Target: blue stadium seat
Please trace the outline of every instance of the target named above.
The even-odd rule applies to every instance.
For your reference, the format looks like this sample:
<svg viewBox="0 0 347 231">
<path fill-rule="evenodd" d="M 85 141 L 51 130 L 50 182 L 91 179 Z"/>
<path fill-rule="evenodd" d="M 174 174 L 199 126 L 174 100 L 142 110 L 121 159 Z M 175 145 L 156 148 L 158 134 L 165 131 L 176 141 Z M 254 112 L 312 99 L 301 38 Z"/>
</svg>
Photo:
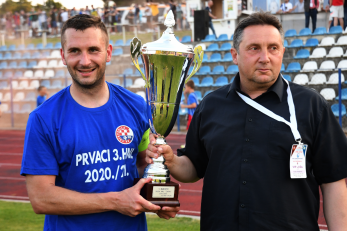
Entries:
<svg viewBox="0 0 347 231">
<path fill-rule="evenodd" d="M 133 83 L 132 79 L 128 78 L 126 78 L 125 84 L 126 82 L 126 87 L 128 87 L 132 85 L 133 85 Z"/>
<path fill-rule="evenodd" d="M 236 77 L 232 77 L 232 80 L 231 78 L 230 83 L 234 83 L 233 82 L 235 78 Z"/>
<path fill-rule="evenodd" d="M 176 40 L 179 41 L 180 41 L 180 40 L 179 36 L 175 36 Z M 129 44 L 130 44 L 130 43 L 129 42 Z"/>
<path fill-rule="evenodd" d="M 198 75 L 204 75 L 212 73 L 211 72 L 210 66 L 201 66 L 197 73 L 195 74 Z"/>
<path fill-rule="evenodd" d="M 37 59 L 41 58 L 41 56 L 40 52 L 34 52 L 34 53 L 31 58 L 33 59 Z"/>
<path fill-rule="evenodd" d="M 210 60 L 208 61 L 211 62 L 219 62 L 223 59 L 221 59 L 221 54 L 219 53 L 213 53 L 211 56 Z"/>
<path fill-rule="evenodd" d="M 286 40 L 284 40 L 284 45 L 283 43 L 284 47 L 288 47 L 288 41 Z"/>
<path fill-rule="evenodd" d="M 40 84 L 41 86 L 45 86 L 46 88 L 50 88 L 51 87 L 50 80 L 43 80 Z"/>
<path fill-rule="evenodd" d="M 7 46 L 4 45 L 0 47 L 0 52 L 8 51 L 7 50 Z"/>
<path fill-rule="evenodd" d="M 141 73 L 136 69 L 134 74 L 132 75 L 137 77 L 142 75 L 141 74 Z M 142 72 L 143 73 L 145 73 L 144 69 L 142 66 L 140 69 Z"/>
<path fill-rule="evenodd" d="M 126 42 L 125 46 L 130 46 L 132 39 L 128 39 Z"/>
<path fill-rule="evenodd" d="M 116 85 L 120 85 L 120 79 L 116 78 L 115 78 L 111 80 L 111 83 Z"/>
<path fill-rule="evenodd" d="M 326 28 L 324 27 L 320 27 L 316 28 L 313 34 L 314 35 L 323 35 L 327 33 Z"/>
<path fill-rule="evenodd" d="M 16 61 L 12 61 L 9 65 L 8 69 L 9 67 L 9 69 L 13 69 L 17 68 L 17 62 Z"/>
<path fill-rule="evenodd" d="M 305 46 L 306 47 L 313 47 L 318 46 L 319 42 L 318 39 L 314 38 L 311 38 L 307 40 Z"/>
<path fill-rule="evenodd" d="M 218 51 L 219 49 L 218 44 L 217 43 L 213 43 L 212 45 L 211 43 L 205 51 Z"/>
<path fill-rule="evenodd" d="M 113 40 L 109 40 L 109 45 L 113 45 L 112 46 L 114 45 L 114 41 Z"/>
<path fill-rule="evenodd" d="M 111 61 L 107 62 L 106 61 L 106 66 L 107 66 L 111 65 Z"/>
<path fill-rule="evenodd" d="M 187 108 L 183 108 L 179 107 L 179 112 L 177 113 L 181 116 L 187 115 L 188 112 Z"/>
<path fill-rule="evenodd" d="M 222 61 L 227 62 L 233 61 L 233 59 L 231 53 L 226 53 L 224 56 Z"/>
<path fill-rule="evenodd" d="M 212 35 L 206 35 L 205 39 L 201 41 L 206 42 L 213 42 L 217 41 L 217 40 L 214 34 Z"/>
<path fill-rule="evenodd" d="M 224 76 L 220 76 L 222 77 L 217 78 L 216 82 L 212 85 L 217 87 L 219 86 L 223 86 L 228 84 L 228 78 Z"/>
<path fill-rule="evenodd" d="M 12 54 L 10 52 L 6 52 L 4 57 L 2 58 L 5 60 L 13 59 L 12 58 Z"/>
<path fill-rule="evenodd" d="M 53 44 L 51 43 L 47 43 L 44 49 L 53 49 Z"/>
<path fill-rule="evenodd" d="M 28 44 L 26 48 L 26 50 L 34 50 L 35 48 L 34 44 Z"/>
<path fill-rule="evenodd" d="M 132 76 L 134 74 L 133 71 L 133 69 L 131 68 L 126 68 L 123 72 L 123 74 L 121 75 Z"/>
<path fill-rule="evenodd" d="M 233 41 L 234 34 L 232 34 L 230 40 Z"/>
<path fill-rule="evenodd" d="M 16 71 L 14 77 L 16 79 L 23 77 L 23 72 L 21 71 Z"/>
<path fill-rule="evenodd" d="M 27 52 L 23 54 L 22 59 L 30 59 L 31 57 L 30 53 L 28 52 Z"/>
<path fill-rule="evenodd" d="M 43 49 L 43 44 L 42 43 L 38 43 L 36 46 L 36 49 Z"/>
<path fill-rule="evenodd" d="M 219 51 L 230 51 L 230 50 L 232 47 L 230 43 L 223 43 L 220 48 Z"/>
<path fill-rule="evenodd" d="M 305 49 L 300 49 L 302 50 L 299 50 L 294 58 L 295 59 L 304 59 L 309 58 L 310 54 L 310 53 L 309 51 Z"/>
<path fill-rule="evenodd" d="M 290 63 L 287 67 L 287 70 L 285 71 L 290 72 L 297 72 L 301 70 L 301 66 L 300 63 L 296 62 L 294 62 Z"/>
<path fill-rule="evenodd" d="M 284 37 L 292 37 L 297 36 L 297 33 L 295 29 L 290 29 L 286 31 Z"/>
<path fill-rule="evenodd" d="M 237 65 L 232 65 L 228 66 L 227 70 L 226 70 L 225 74 L 237 74 L 239 70 Z"/>
<path fill-rule="evenodd" d="M 203 57 L 203 61 L 201 62 L 206 63 L 210 62 L 210 61 L 206 53 L 204 53 Z"/>
<path fill-rule="evenodd" d="M 123 40 L 121 39 L 120 39 L 116 41 L 114 45 L 115 46 L 124 46 Z"/>
<path fill-rule="evenodd" d="M 282 62 L 281 68 L 281 72 L 284 71 L 285 71 L 285 66 Z"/>
<path fill-rule="evenodd" d="M 214 91 L 210 90 L 206 92 L 205 91 L 204 97 L 205 97 L 210 93 Z"/>
<path fill-rule="evenodd" d="M 27 67 L 27 62 L 25 61 L 21 61 L 18 67 L 19 68 L 21 68 L 26 69 Z"/>
<path fill-rule="evenodd" d="M 307 28 L 304 28 L 300 30 L 299 35 L 300 36 L 307 36 L 312 35 L 311 29 Z"/>
<path fill-rule="evenodd" d="M 17 50 L 21 51 L 25 50 L 25 45 L 22 44 L 18 46 Z"/>
<path fill-rule="evenodd" d="M 193 81 L 195 86 L 198 87 L 200 86 L 199 79 L 200 78 L 195 77 L 191 77 L 190 81 L 191 79 Z"/>
<path fill-rule="evenodd" d="M 54 49 L 61 49 L 61 42 L 57 42 L 54 46 Z"/>
<path fill-rule="evenodd" d="M 6 69 L 7 67 L 7 63 L 8 62 L 5 61 L 1 62 L 0 67 L 0 69 Z"/>
<path fill-rule="evenodd" d="M 203 78 L 200 84 L 200 87 L 211 87 L 213 84 L 213 78 L 209 76 L 204 78 Z"/>
<path fill-rule="evenodd" d="M 290 82 L 291 82 L 291 77 L 288 75 L 283 75 L 284 79 L 285 79 Z"/>
<path fill-rule="evenodd" d="M 335 26 L 331 27 L 328 33 L 329 34 L 339 34 L 343 32 L 342 27 L 340 26 Z"/>
<path fill-rule="evenodd" d="M 0 80 L 3 76 L 2 71 L 0 71 Z"/>
<path fill-rule="evenodd" d="M 37 61 L 30 61 L 29 65 L 28 66 L 29 69 L 32 68 L 37 65 Z"/>
<path fill-rule="evenodd" d="M 65 76 L 65 71 L 63 70 L 59 70 L 57 71 L 56 72 L 54 78 L 64 78 Z"/>
<path fill-rule="evenodd" d="M 193 42 L 191 40 L 191 36 L 188 35 L 183 37 L 181 42 L 184 43 L 188 43 Z"/>
<path fill-rule="evenodd" d="M 114 50 L 112 54 L 114 56 L 118 56 L 123 54 L 123 49 L 122 48 L 118 48 Z"/>
<path fill-rule="evenodd" d="M 303 41 L 300 39 L 294 39 L 288 47 L 292 48 L 299 47 L 303 46 Z"/>
<path fill-rule="evenodd" d="M 3 56 L 1 52 L 0 54 L 0 60 L 4 59 L 3 58 Z"/>
<path fill-rule="evenodd" d="M 16 46 L 15 45 L 11 45 L 8 47 L 8 51 L 15 51 L 16 50 Z"/>
<path fill-rule="evenodd" d="M 188 75 L 190 75 L 192 73 L 193 69 L 193 65 L 189 68 Z"/>
<path fill-rule="evenodd" d="M 343 100 L 347 100 L 347 88 L 343 88 L 341 91 L 341 99 Z M 336 100 L 339 100 L 339 96 L 338 97 L 337 95 Z"/>
<path fill-rule="evenodd" d="M 201 91 L 196 91 L 194 92 L 198 100 L 201 101 L 202 100 L 202 96 Z"/>
<path fill-rule="evenodd" d="M 214 67 L 212 73 L 213 74 L 218 75 L 219 74 L 223 74 L 225 72 L 224 67 L 225 66 L 219 65 L 218 65 Z"/>
<path fill-rule="evenodd" d="M 21 59 L 21 53 L 20 52 L 16 52 L 12 58 L 13 59 Z"/>
<path fill-rule="evenodd" d="M 13 72 L 11 71 L 7 71 L 6 73 L 5 71 L 4 78 L 7 79 L 14 77 L 13 76 Z"/>
<path fill-rule="evenodd" d="M 48 58 L 50 55 L 50 51 L 45 51 L 41 53 L 41 58 Z"/>
<path fill-rule="evenodd" d="M 339 104 L 333 104 L 331 107 L 333 114 L 337 117 L 339 117 Z M 341 115 L 344 116 L 346 115 L 346 108 L 344 104 L 342 104 L 341 107 Z"/>
<path fill-rule="evenodd" d="M 228 40 L 228 35 L 226 34 L 223 34 L 219 35 L 219 36 L 217 40 L 218 41 L 228 41 L 229 39 Z"/>
</svg>

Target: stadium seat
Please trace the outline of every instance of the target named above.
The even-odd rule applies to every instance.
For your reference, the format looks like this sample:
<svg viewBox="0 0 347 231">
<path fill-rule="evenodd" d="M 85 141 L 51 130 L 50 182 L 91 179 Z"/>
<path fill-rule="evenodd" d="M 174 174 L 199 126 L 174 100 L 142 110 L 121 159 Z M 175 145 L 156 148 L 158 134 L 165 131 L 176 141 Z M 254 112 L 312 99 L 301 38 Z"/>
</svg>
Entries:
<svg viewBox="0 0 347 231">
<path fill-rule="evenodd" d="M 319 43 L 318 39 L 314 38 L 311 38 L 307 40 L 304 47 L 314 47 L 319 45 Z"/>
<path fill-rule="evenodd" d="M 117 78 L 115 78 L 111 80 L 111 83 L 116 85 L 120 85 L 120 80 Z"/>
<path fill-rule="evenodd" d="M 223 43 L 220 48 L 219 51 L 230 51 L 230 50 L 232 47 L 230 43 Z"/>
<path fill-rule="evenodd" d="M 3 97 L 3 93 L 1 91 L 0 93 L 0 102 L 1 102 Z M 1 103 L 0 105 L 1 107 Z"/>
<path fill-rule="evenodd" d="M 45 47 L 43 48 L 46 49 L 53 49 L 53 44 L 51 43 L 47 43 Z"/>
<path fill-rule="evenodd" d="M 61 49 L 62 47 L 61 46 L 61 42 L 57 42 L 54 46 L 54 49 Z"/>
<path fill-rule="evenodd" d="M 300 63 L 296 62 L 291 62 L 293 63 L 289 63 L 287 67 L 286 72 L 297 72 L 301 70 L 301 66 Z"/>
<path fill-rule="evenodd" d="M 211 62 L 219 62 L 223 59 L 221 59 L 221 54 L 219 53 L 213 53 L 211 56 L 210 60 L 208 61 Z"/>
<path fill-rule="evenodd" d="M 14 79 L 18 79 L 22 77 L 23 77 L 23 72 L 21 71 L 16 71 L 14 75 Z"/>
<path fill-rule="evenodd" d="M 4 59 L 3 58 L 3 56 L 1 52 L 0 54 L 0 60 Z"/>
<path fill-rule="evenodd" d="M 62 81 L 60 80 L 54 80 L 51 86 L 51 89 L 62 89 L 63 88 Z"/>
<path fill-rule="evenodd" d="M 145 101 L 146 99 L 146 93 L 143 91 L 137 91 L 136 94 L 141 96 Z"/>
<path fill-rule="evenodd" d="M 343 36 L 339 37 L 339 38 L 336 44 L 334 45 L 347 45 L 347 36 Z"/>
<path fill-rule="evenodd" d="M 231 53 L 226 53 L 223 58 L 222 61 L 225 62 L 229 62 L 233 61 L 233 59 Z"/>
<path fill-rule="evenodd" d="M 34 50 L 35 48 L 34 44 L 28 44 L 26 48 L 26 50 Z"/>
<path fill-rule="evenodd" d="M 310 29 L 308 28 L 304 28 L 300 30 L 299 35 L 300 36 L 307 36 L 312 35 L 312 33 Z"/>
<path fill-rule="evenodd" d="M 13 56 L 12 59 L 21 59 L 21 53 L 20 52 L 16 52 Z"/>
<path fill-rule="evenodd" d="M 295 59 L 305 59 L 309 57 L 310 56 L 310 52 L 306 49 L 302 49 L 300 50 L 299 50 L 294 58 Z"/>
<path fill-rule="evenodd" d="M 141 76 L 141 73 L 136 69 L 134 74 L 131 76 L 135 76 L 136 77 Z M 142 73 L 146 73 L 144 71 L 144 68 L 141 67 L 140 69 Z"/>
<path fill-rule="evenodd" d="M 282 75 L 284 79 L 285 79 L 290 82 L 292 81 L 290 76 L 288 75 Z"/>
<path fill-rule="evenodd" d="M 39 61 L 39 63 L 33 68 L 46 68 L 47 66 L 47 60 L 43 60 Z"/>
<path fill-rule="evenodd" d="M 144 79 L 142 78 L 137 78 L 136 80 L 135 78 L 134 84 L 128 87 L 133 88 L 143 88 L 145 85 L 146 84 Z"/>
<path fill-rule="evenodd" d="M 285 66 L 282 62 L 281 69 L 280 71 L 283 72 L 285 71 Z"/>
<path fill-rule="evenodd" d="M 125 46 L 130 46 L 132 39 L 128 39 L 125 44 Z M 178 38 L 177 35 L 176 38 Z"/>
<path fill-rule="evenodd" d="M 203 97 L 205 97 L 212 92 L 214 91 L 210 90 L 208 91 L 206 91 Z"/>
<path fill-rule="evenodd" d="M 121 75 L 124 76 L 122 75 L 131 76 L 133 75 L 133 69 L 131 68 L 126 68 Z"/>
<path fill-rule="evenodd" d="M 114 41 L 113 40 L 109 40 L 109 45 L 113 45 L 112 46 L 114 45 Z"/>
<path fill-rule="evenodd" d="M 284 47 L 288 47 L 288 41 L 286 40 L 284 40 L 284 45 L 283 43 Z"/>
<path fill-rule="evenodd" d="M 22 80 L 19 84 L 18 89 L 28 89 L 29 85 L 29 82 L 26 80 Z"/>
<path fill-rule="evenodd" d="M 346 70 L 347 68 L 347 60 L 341 60 L 338 64 L 337 69 Z"/>
<path fill-rule="evenodd" d="M 0 73 L 0 80 L 3 76 L 3 74 L 1 70 Z M 1 101 L 0 100 L 0 102 L 1 102 Z"/>
<path fill-rule="evenodd" d="M 0 52 L 8 51 L 7 50 L 7 46 L 6 45 L 2 45 L 0 48 Z"/>
<path fill-rule="evenodd" d="M 27 62 L 25 61 L 21 61 L 19 64 L 18 68 L 26 69 L 27 67 Z"/>
<path fill-rule="evenodd" d="M 16 103 L 14 103 L 13 106 L 13 112 L 16 113 L 20 113 L 20 105 Z"/>
<path fill-rule="evenodd" d="M 199 102 L 200 101 L 202 100 L 202 96 L 201 91 L 196 91 L 194 92 Z"/>
<path fill-rule="evenodd" d="M 225 66 L 219 65 L 218 65 L 214 67 L 212 73 L 210 73 L 214 75 L 223 74 L 225 72 L 224 67 Z"/>
<path fill-rule="evenodd" d="M 297 33 L 295 29 L 290 29 L 286 31 L 285 34 L 285 38 L 288 37 L 293 37 L 297 36 Z"/>
<path fill-rule="evenodd" d="M 23 77 L 26 78 L 33 78 L 33 71 L 31 70 L 27 70 L 26 72 L 25 70 Z"/>
<path fill-rule="evenodd" d="M 133 85 L 133 83 L 132 79 L 128 78 L 126 78 L 125 84 L 126 82 L 126 87 L 128 87 L 132 85 Z"/>
<path fill-rule="evenodd" d="M 117 40 L 113 46 L 124 46 L 124 43 L 122 39 L 118 39 L 120 40 Z"/>
<path fill-rule="evenodd" d="M 179 112 L 177 113 L 181 116 L 183 116 L 187 115 L 188 111 L 187 108 L 185 108 L 179 107 Z"/>
<path fill-rule="evenodd" d="M 342 27 L 340 26 L 335 26 L 331 27 L 328 33 L 329 34 L 339 34 L 343 32 Z"/>
<path fill-rule="evenodd" d="M 41 54 L 41 58 L 46 58 L 44 59 L 49 58 L 50 54 L 50 52 L 48 51 L 43 51 Z"/>
<path fill-rule="evenodd" d="M 216 37 L 214 36 L 216 35 L 206 35 L 205 39 L 202 40 L 202 42 L 213 42 L 217 41 Z"/>
<path fill-rule="evenodd" d="M 65 76 L 65 71 L 63 70 L 57 70 L 54 76 L 54 78 L 64 78 Z"/>
<path fill-rule="evenodd" d="M 58 61 L 56 60 L 50 60 L 48 63 L 47 67 L 50 68 L 56 68 L 58 65 Z"/>
<path fill-rule="evenodd" d="M 341 47 L 332 47 L 334 48 L 330 49 L 329 54 L 325 56 L 330 58 L 337 57 L 342 57 L 343 55 L 343 48 Z"/>
<path fill-rule="evenodd" d="M 326 100 L 333 100 L 335 97 L 336 96 L 335 91 L 333 88 L 325 88 L 321 90 L 320 93 Z"/>
<path fill-rule="evenodd" d="M 315 48 L 312 53 L 313 54 L 308 57 L 311 58 L 324 58 L 322 57 L 326 56 L 326 49 L 324 48 Z"/>
<path fill-rule="evenodd" d="M 44 78 L 53 78 L 55 74 L 54 71 L 55 70 L 47 70 L 44 75 Z"/>
<path fill-rule="evenodd" d="M 220 76 L 222 77 L 217 78 L 216 82 L 212 85 L 216 87 L 227 85 L 228 83 L 228 78 L 224 76 Z"/>
<path fill-rule="evenodd" d="M 3 58 L 5 60 L 13 59 L 12 58 L 12 54 L 10 52 L 6 52 Z"/>
<path fill-rule="evenodd" d="M 295 76 L 293 82 L 294 83 L 301 85 L 305 85 L 309 82 L 308 77 L 306 74 L 299 74 Z"/>
<path fill-rule="evenodd" d="M 3 78 L 5 79 L 8 79 L 13 77 L 13 72 L 12 71 L 8 71 L 6 72 L 5 73 Z"/>
<path fill-rule="evenodd" d="M 317 62 L 315 61 L 307 61 L 304 65 L 302 69 L 303 72 L 312 72 L 317 70 L 318 68 Z"/>
<path fill-rule="evenodd" d="M 8 82 L 7 81 L 4 81 L 0 82 L 0 89 L 4 89 L 7 88 L 8 84 Z"/>
<path fill-rule="evenodd" d="M 240 71 L 239 70 L 237 65 L 232 65 L 228 66 L 228 67 L 225 73 L 226 74 L 236 74 Z"/>
<path fill-rule="evenodd" d="M 206 53 L 204 53 L 202 63 L 206 63 L 210 62 L 210 61 Z"/>
<path fill-rule="evenodd" d="M 58 59 L 61 58 L 61 55 L 59 50 L 53 50 L 51 53 L 49 58 L 54 58 Z"/>
<path fill-rule="evenodd" d="M 41 53 L 39 52 L 34 52 L 34 53 L 31 58 L 34 59 L 40 59 L 41 57 Z"/>
<path fill-rule="evenodd" d="M 6 101 L 4 102 L 9 101 L 11 100 L 11 94 L 12 93 L 8 92 L 6 93 L 5 93 L 3 98 L 2 101 Z"/>
<path fill-rule="evenodd" d="M 41 43 L 39 43 L 37 44 L 35 49 L 42 50 L 43 48 L 43 44 Z"/>
<path fill-rule="evenodd" d="M 314 75 L 313 75 L 310 82 L 307 84 L 312 85 L 321 85 L 326 83 L 327 82 L 326 75 L 323 73 L 318 73 Z"/>
<path fill-rule="evenodd" d="M 43 80 L 40 85 L 41 86 L 43 86 L 49 89 L 51 88 L 51 85 L 49 80 Z"/>
<path fill-rule="evenodd" d="M 209 45 L 205 51 L 207 52 L 208 51 L 212 52 L 220 50 L 219 49 L 218 44 L 217 43 L 213 43 Z"/>
<path fill-rule="evenodd" d="M 37 70 L 36 72 L 35 70 L 34 77 L 35 78 L 43 78 L 44 77 L 44 73 L 43 70 Z"/>
<path fill-rule="evenodd" d="M 30 113 L 32 111 L 31 106 L 30 104 L 26 103 L 27 104 L 23 104 L 21 109 L 20 112 L 21 113 Z"/>
<path fill-rule="evenodd" d="M 200 86 L 199 80 L 200 79 L 196 77 L 192 77 L 189 79 L 193 81 L 195 86 L 198 87 Z"/>
<path fill-rule="evenodd" d="M 16 46 L 15 45 L 11 45 L 8 47 L 8 51 L 15 51 L 16 50 Z"/>
<path fill-rule="evenodd" d="M 31 57 L 30 53 L 28 52 L 27 52 L 22 55 L 22 59 L 30 59 Z"/>
<path fill-rule="evenodd" d="M 37 88 L 41 85 L 40 84 L 38 80 L 34 80 L 32 81 L 31 82 L 29 88 L 30 89 L 39 89 Z"/>
<path fill-rule="evenodd" d="M 9 65 L 8 68 L 11 69 L 16 69 L 17 67 L 17 62 L 16 61 L 12 61 Z"/>
<path fill-rule="evenodd" d="M 234 34 L 232 34 L 230 40 L 233 41 Z"/>
<path fill-rule="evenodd" d="M 0 107 L 3 113 L 4 111 L 5 113 L 9 111 L 9 107 L 8 104 L 4 103 L 2 104 L 0 104 Z"/>
<path fill-rule="evenodd" d="M 189 69 L 188 74 L 189 76 L 191 74 L 193 70 L 193 66 L 192 65 Z"/>
<path fill-rule="evenodd" d="M 218 41 L 228 41 L 229 39 L 228 40 L 228 35 L 226 34 L 223 34 L 219 35 L 219 36 L 217 40 Z"/>
<path fill-rule="evenodd" d="M 294 39 L 288 47 L 291 48 L 295 48 L 304 46 L 303 45 L 303 41 L 300 39 Z"/>
<path fill-rule="evenodd" d="M 37 61 L 30 61 L 29 66 L 28 64 L 28 68 L 35 68 L 33 67 L 37 66 Z"/>
<path fill-rule="evenodd" d="M 204 75 L 212 73 L 211 72 L 210 66 L 201 66 L 201 67 L 196 74 L 197 75 Z"/>
<path fill-rule="evenodd" d="M 122 48 L 118 48 L 114 50 L 112 54 L 114 56 L 118 56 L 123 54 L 123 49 Z"/>
<path fill-rule="evenodd" d="M 319 69 L 317 70 L 320 71 L 331 71 L 335 69 L 336 67 L 334 61 L 330 60 L 325 60 L 327 61 L 323 61 L 321 64 Z"/>
<path fill-rule="evenodd" d="M 341 99 L 343 100 L 347 100 L 347 88 L 343 88 L 341 91 Z M 336 100 L 339 100 L 339 97 L 340 93 L 336 98 Z"/>
<path fill-rule="evenodd" d="M 328 79 L 327 84 L 338 84 L 339 82 L 339 77 L 338 73 L 334 73 L 329 77 L 329 81 Z M 344 75 L 345 74 L 341 73 L 341 83 L 345 81 Z"/>
<path fill-rule="evenodd" d="M 323 35 L 327 33 L 326 28 L 324 27 L 320 27 L 316 28 L 313 34 L 314 35 Z"/>
<path fill-rule="evenodd" d="M 12 80 L 11 83 L 12 83 L 12 87 L 13 89 L 17 89 L 19 85 L 18 81 L 14 80 Z"/>
<path fill-rule="evenodd" d="M 335 44 L 335 39 L 332 37 L 324 37 L 321 41 L 319 45 L 317 46 L 331 46 Z"/>
<path fill-rule="evenodd" d="M 66 65 L 65 66 L 62 60 L 60 60 L 57 67 L 65 67 Z"/>
<path fill-rule="evenodd" d="M 15 102 L 21 101 L 24 100 L 25 96 L 24 92 L 17 92 L 14 97 L 13 100 Z"/>
<path fill-rule="evenodd" d="M 333 104 L 331 107 L 333 114 L 337 117 L 339 117 L 339 104 Z M 344 104 L 342 104 L 341 107 L 341 116 L 346 116 L 346 108 Z"/>
<path fill-rule="evenodd" d="M 7 63 L 8 62 L 5 61 L 1 62 L 0 67 L 0 69 L 6 69 L 7 67 Z"/>
<path fill-rule="evenodd" d="M 181 42 L 184 43 L 188 43 L 192 42 L 191 36 L 188 35 L 183 37 Z"/>
<path fill-rule="evenodd" d="M 200 87 L 211 87 L 213 84 L 213 78 L 209 76 L 204 78 L 203 78 L 200 84 Z"/>
</svg>

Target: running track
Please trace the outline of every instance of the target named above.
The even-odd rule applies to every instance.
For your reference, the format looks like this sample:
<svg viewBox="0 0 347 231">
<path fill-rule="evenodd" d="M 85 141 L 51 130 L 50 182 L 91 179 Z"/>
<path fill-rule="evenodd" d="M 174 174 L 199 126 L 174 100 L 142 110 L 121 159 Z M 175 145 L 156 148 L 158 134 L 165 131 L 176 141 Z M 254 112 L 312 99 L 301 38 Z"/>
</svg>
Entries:
<svg viewBox="0 0 347 231">
<path fill-rule="evenodd" d="M 25 131 L 9 130 L 0 130 L 0 199 L 29 201 L 26 189 L 25 182 L 25 177 L 20 176 L 20 171 L 23 148 Z M 181 205 L 181 209 L 179 213 L 183 215 L 198 216 L 200 215 L 200 206 L 202 191 L 203 181 L 201 180 L 197 182 L 188 184 L 181 183 L 179 198 Z M 167 139 L 168 144 L 176 151 L 181 145 L 185 143 L 185 135 L 177 134 L 171 134 Z M 323 204 L 321 199 L 320 213 L 318 221 L 321 230 L 327 230 L 326 223 L 323 214 Z"/>
</svg>

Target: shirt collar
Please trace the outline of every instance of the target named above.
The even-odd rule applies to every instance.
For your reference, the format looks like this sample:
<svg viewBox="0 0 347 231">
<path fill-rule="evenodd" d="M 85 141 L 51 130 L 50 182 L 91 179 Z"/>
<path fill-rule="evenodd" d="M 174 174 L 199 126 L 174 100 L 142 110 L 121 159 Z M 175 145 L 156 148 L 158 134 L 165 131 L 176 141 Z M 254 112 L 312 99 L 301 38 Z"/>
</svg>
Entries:
<svg viewBox="0 0 347 231">
<path fill-rule="evenodd" d="M 282 101 L 282 100 L 284 92 L 284 81 L 281 74 L 280 73 L 276 81 L 275 82 L 264 94 L 270 92 L 274 92 L 278 97 L 281 103 Z M 237 73 L 232 84 L 231 84 L 226 96 L 232 91 L 238 91 L 243 93 L 240 88 L 240 78 L 239 73 Z"/>
</svg>

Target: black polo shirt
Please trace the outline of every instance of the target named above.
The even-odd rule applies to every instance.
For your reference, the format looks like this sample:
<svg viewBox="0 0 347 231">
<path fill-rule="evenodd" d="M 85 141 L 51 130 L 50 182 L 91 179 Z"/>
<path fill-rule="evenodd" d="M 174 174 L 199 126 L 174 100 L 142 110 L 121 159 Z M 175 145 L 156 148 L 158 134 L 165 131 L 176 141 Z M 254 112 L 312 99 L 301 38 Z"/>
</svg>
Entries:
<svg viewBox="0 0 347 231">
<path fill-rule="evenodd" d="M 245 103 L 237 94 L 236 90 L 241 93 L 238 73 L 232 84 L 222 87 L 206 96 L 196 109 L 186 139 L 186 149 L 178 152 L 189 157 L 196 169 L 198 176 L 204 179 L 201 212 L 201 230 L 263 231 L 319 231 L 317 222 L 320 202 L 319 193 L 319 184 L 333 182 L 347 177 L 347 140 L 344 134 L 325 99 L 315 91 L 296 84 L 290 83 L 290 87 L 294 101 L 298 126 L 303 142 L 308 145 L 306 160 L 307 179 L 291 179 L 289 165 L 291 146 L 296 143 L 289 126 L 284 123 L 276 121 Z M 287 85 L 280 76 L 269 90 L 254 100 L 288 121 L 290 117 L 287 99 Z"/>
</svg>

